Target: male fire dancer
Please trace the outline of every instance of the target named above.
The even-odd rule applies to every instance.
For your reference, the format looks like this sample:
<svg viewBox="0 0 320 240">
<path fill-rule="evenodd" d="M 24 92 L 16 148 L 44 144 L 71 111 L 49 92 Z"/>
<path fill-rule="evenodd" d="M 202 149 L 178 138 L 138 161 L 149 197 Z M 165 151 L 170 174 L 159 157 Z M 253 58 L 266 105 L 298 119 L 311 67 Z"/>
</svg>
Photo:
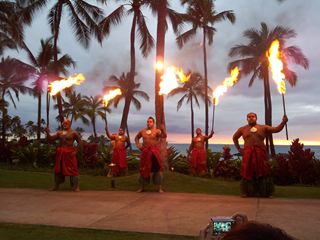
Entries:
<svg viewBox="0 0 320 240">
<path fill-rule="evenodd" d="M 78 178 L 79 174 L 78 169 L 78 164 L 76 156 L 77 149 L 73 145 L 75 140 L 80 147 L 81 143 L 79 134 L 71 129 L 71 123 L 69 119 L 64 119 L 62 126 L 63 130 L 59 131 L 53 135 L 50 135 L 50 131 L 47 127 L 45 130 L 48 140 L 59 140 L 59 144 L 56 150 L 54 176 L 55 186 L 50 190 L 55 191 L 59 189 L 59 185 L 65 181 L 65 176 L 70 176 L 70 183 L 72 190 L 76 192 L 80 191 Z"/>
<path fill-rule="evenodd" d="M 265 125 L 261 125 L 257 124 L 257 115 L 252 112 L 247 114 L 247 119 L 248 125 L 241 127 L 234 133 L 233 138 L 234 145 L 242 156 L 241 174 L 242 178 L 241 189 L 243 197 L 257 195 L 263 197 L 271 197 L 274 187 L 270 175 L 270 168 L 266 148 L 264 142 L 267 134 L 276 133 L 280 132 L 284 127 L 288 120 L 287 115 L 283 115 L 282 122 L 276 127 Z M 242 136 L 244 140 L 244 148 L 242 149 L 239 144 L 238 139 Z"/>
<path fill-rule="evenodd" d="M 111 174 L 119 175 L 125 172 L 127 168 L 126 151 L 126 149 L 129 145 L 129 138 L 124 134 L 124 130 L 121 128 L 119 128 L 118 133 L 112 134 L 112 136 L 109 132 L 107 125 L 106 125 L 105 129 L 107 137 L 112 141 L 113 141 L 113 145 L 112 162 L 116 165 L 112 168 L 112 172 Z"/>
<path fill-rule="evenodd" d="M 206 152 L 205 145 L 205 141 L 213 137 L 214 132 L 212 130 L 211 132 L 208 136 L 206 135 L 202 135 L 202 132 L 200 128 L 196 128 L 196 136 L 193 138 L 189 148 L 189 151 L 188 156 L 191 152 L 191 157 L 190 166 L 191 174 L 195 176 L 204 176 L 208 171 L 207 167 Z"/>
<path fill-rule="evenodd" d="M 150 116 L 147 120 L 147 128 L 140 130 L 136 136 L 135 139 L 136 146 L 140 149 L 141 153 L 140 162 L 140 175 L 139 182 L 141 187 L 137 192 L 143 192 L 144 190 L 145 184 L 150 182 L 150 176 L 152 173 L 152 179 L 154 184 L 157 185 L 159 193 L 162 193 L 163 191 L 161 184 L 162 184 L 163 172 L 164 165 L 161 159 L 160 154 L 159 146 L 161 138 L 166 138 L 167 136 L 163 126 L 161 130 L 154 127 L 154 118 Z M 139 140 L 141 137 L 143 141 L 141 146 Z"/>
</svg>

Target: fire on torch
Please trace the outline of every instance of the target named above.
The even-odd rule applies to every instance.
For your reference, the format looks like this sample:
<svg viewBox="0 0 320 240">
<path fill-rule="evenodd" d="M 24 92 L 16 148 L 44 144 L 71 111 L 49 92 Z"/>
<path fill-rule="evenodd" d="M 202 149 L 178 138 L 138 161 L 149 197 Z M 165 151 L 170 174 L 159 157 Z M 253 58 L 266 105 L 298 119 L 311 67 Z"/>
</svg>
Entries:
<svg viewBox="0 0 320 240">
<path fill-rule="evenodd" d="M 80 73 L 81 74 L 76 74 L 67 78 L 68 79 L 57 80 L 50 83 L 48 87 L 49 89 L 49 93 L 51 96 L 55 96 L 58 93 L 65 89 L 70 87 L 74 85 L 80 85 L 85 79 L 84 75 Z"/>
<path fill-rule="evenodd" d="M 268 59 L 270 68 L 272 73 L 272 77 L 276 84 L 277 84 L 277 88 L 279 92 L 282 96 L 282 101 L 283 105 L 284 115 L 286 115 L 286 111 L 284 95 L 286 91 L 285 80 L 284 82 L 285 76 L 283 72 L 283 63 L 280 57 L 280 44 L 278 40 L 277 39 L 272 42 L 272 43 L 269 49 L 266 54 L 266 55 Z M 287 124 L 285 125 L 286 133 L 286 138 L 288 141 L 288 133 Z"/>
<path fill-rule="evenodd" d="M 223 93 L 226 93 L 228 89 L 229 88 L 231 87 L 237 82 L 239 74 L 239 70 L 237 66 L 231 70 L 231 72 L 230 77 L 225 78 L 225 79 L 222 84 L 217 87 L 216 88 L 213 92 L 213 98 L 212 123 L 212 132 L 214 128 L 214 121 L 215 107 L 219 102 L 219 98 L 225 94 Z"/>
<path fill-rule="evenodd" d="M 109 101 L 113 99 L 117 96 L 122 94 L 122 93 L 120 89 L 121 88 L 117 88 L 112 90 L 111 91 L 110 89 L 108 93 L 104 95 L 102 100 L 103 104 L 104 108 L 105 107 L 104 111 L 105 109 L 105 124 L 107 127 L 107 118 L 106 111 L 107 113 L 107 108 Z"/>
<path fill-rule="evenodd" d="M 188 81 L 191 75 L 191 73 L 188 75 L 185 74 L 182 69 L 178 69 L 178 68 L 174 66 L 170 66 L 170 67 L 164 69 L 164 73 L 161 77 L 160 88 L 159 95 L 166 95 L 170 93 L 171 91 L 179 86 L 179 83 L 184 83 Z"/>
<path fill-rule="evenodd" d="M 66 79 L 56 80 L 52 82 L 48 85 L 48 93 L 52 96 L 54 96 L 61 92 L 61 91 L 74 85 L 80 85 L 85 79 L 84 75 L 80 73 L 81 74 L 75 74 L 71 76 Z M 59 99 L 61 99 L 61 97 L 62 96 L 58 95 L 58 102 L 59 104 Z M 47 117 L 47 128 L 49 124 L 48 116 Z M 64 117 L 60 115 L 60 119 Z M 47 97 L 49 98 L 49 94 Z"/>
</svg>

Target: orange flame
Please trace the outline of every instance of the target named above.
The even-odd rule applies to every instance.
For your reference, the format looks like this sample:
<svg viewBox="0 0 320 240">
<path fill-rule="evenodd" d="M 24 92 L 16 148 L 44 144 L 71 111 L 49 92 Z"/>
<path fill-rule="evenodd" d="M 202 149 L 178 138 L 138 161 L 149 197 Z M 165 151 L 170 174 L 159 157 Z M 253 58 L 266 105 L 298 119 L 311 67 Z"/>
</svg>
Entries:
<svg viewBox="0 0 320 240">
<path fill-rule="evenodd" d="M 160 83 L 160 88 L 159 95 L 168 94 L 175 88 L 179 87 L 179 83 L 184 83 L 188 81 L 191 75 L 191 73 L 187 76 L 183 71 L 182 69 L 178 69 L 174 66 L 169 66 L 171 67 L 166 68 L 164 73 L 161 77 L 162 81 Z"/>
<path fill-rule="evenodd" d="M 117 88 L 113 90 L 110 90 L 107 95 L 106 93 L 103 97 L 103 105 L 106 106 L 107 106 L 109 101 L 113 99 L 117 96 L 122 94 L 121 90 L 119 89 L 121 88 Z"/>
<path fill-rule="evenodd" d="M 280 57 L 280 50 L 279 52 L 280 45 L 279 41 L 277 39 L 272 42 L 272 43 L 269 49 L 266 54 L 267 57 L 270 65 L 273 80 L 276 82 L 279 93 L 283 94 L 286 92 L 286 88 L 284 80 L 285 79 L 285 75 L 283 72 L 283 63 Z"/>
<path fill-rule="evenodd" d="M 223 96 L 227 91 L 227 89 L 231 87 L 237 82 L 239 74 L 239 70 L 238 67 L 236 67 L 231 70 L 231 76 L 227 78 L 224 80 L 222 85 L 220 85 L 214 90 L 213 95 L 213 104 L 216 105 L 219 103 L 219 97 Z"/>
<path fill-rule="evenodd" d="M 85 79 L 84 75 L 80 73 L 81 74 L 76 74 L 67 78 L 68 79 L 57 80 L 50 83 L 48 87 L 49 87 L 49 94 L 52 96 L 56 95 L 59 92 L 74 85 L 80 85 Z"/>
</svg>

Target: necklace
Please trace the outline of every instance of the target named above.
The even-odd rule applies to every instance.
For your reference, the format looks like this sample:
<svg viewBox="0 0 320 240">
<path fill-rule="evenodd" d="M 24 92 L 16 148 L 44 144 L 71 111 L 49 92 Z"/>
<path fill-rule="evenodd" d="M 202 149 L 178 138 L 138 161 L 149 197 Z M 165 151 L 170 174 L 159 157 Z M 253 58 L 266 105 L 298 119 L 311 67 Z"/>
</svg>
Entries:
<svg viewBox="0 0 320 240">
<path fill-rule="evenodd" d="M 257 132 L 257 128 L 256 127 L 252 127 L 250 130 L 250 132 L 254 133 Z"/>
</svg>

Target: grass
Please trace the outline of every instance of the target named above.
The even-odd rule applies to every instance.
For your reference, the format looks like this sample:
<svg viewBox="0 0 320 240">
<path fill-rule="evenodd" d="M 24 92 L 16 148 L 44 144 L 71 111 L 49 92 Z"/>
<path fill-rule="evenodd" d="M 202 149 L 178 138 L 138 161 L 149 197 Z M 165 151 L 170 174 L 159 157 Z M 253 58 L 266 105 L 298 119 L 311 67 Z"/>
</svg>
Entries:
<svg viewBox="0 0 320 240">
<path fill-rule="evenodd" d="M 32 240 L 36 239 L 47 240 L 70 240 L 74 239 L 81 240 L 107 240 L 124 240 L 122 239 L 131 240 L 150 240 L 148 239 L 157 240 L 194 240 L 198 238 L 194 237 L 175 235 L 158 234 L 148 233 L 126 232 L 104 230 L 86 229 L 69 228 L 61 227 L 57 227 L 37 225 L 14 224 L 4 223 L 0 223 L 0 239 L 13 240 L 19 239 L 20 240 Z"/>
<path fill-rule="evenodd" d="M 207 194 L 230 195 L 240 196 L 240 183 L 236 181 L 216 179 L 193 177 L 173 172 L 166 172 L 164 175 L 164 189 L 169 192 L 198 193 Z M 47 189 L 51 187 L 53 183 L 53 174 L 46 172 L 36 172 L 16 170 L 12 170 L 0 169 L 0 188 L 22 188 Z M 111 188 L 111 179 L 101 176 L 80 175 L 80 184 L 81 190 L 90 190 L 115 191 L 119 190 L 124 191 L 135 191 L 139 188 L 138 181 L 138 174 L 115 178 L 116 188 Z M 287 198 L 301 198 L 320 199 L 320 186 L 304 186 L 294 185 L 292 186 L 276 186 L 274 197 Z M 67 183 L 61 185 L 61 190 L 70 190 L 69 184 Z M 154 186 L 149 185 L 146 190 L 155 191 Z M 70 182 L 67 178 L 65 182 Z"/>
</svg>

